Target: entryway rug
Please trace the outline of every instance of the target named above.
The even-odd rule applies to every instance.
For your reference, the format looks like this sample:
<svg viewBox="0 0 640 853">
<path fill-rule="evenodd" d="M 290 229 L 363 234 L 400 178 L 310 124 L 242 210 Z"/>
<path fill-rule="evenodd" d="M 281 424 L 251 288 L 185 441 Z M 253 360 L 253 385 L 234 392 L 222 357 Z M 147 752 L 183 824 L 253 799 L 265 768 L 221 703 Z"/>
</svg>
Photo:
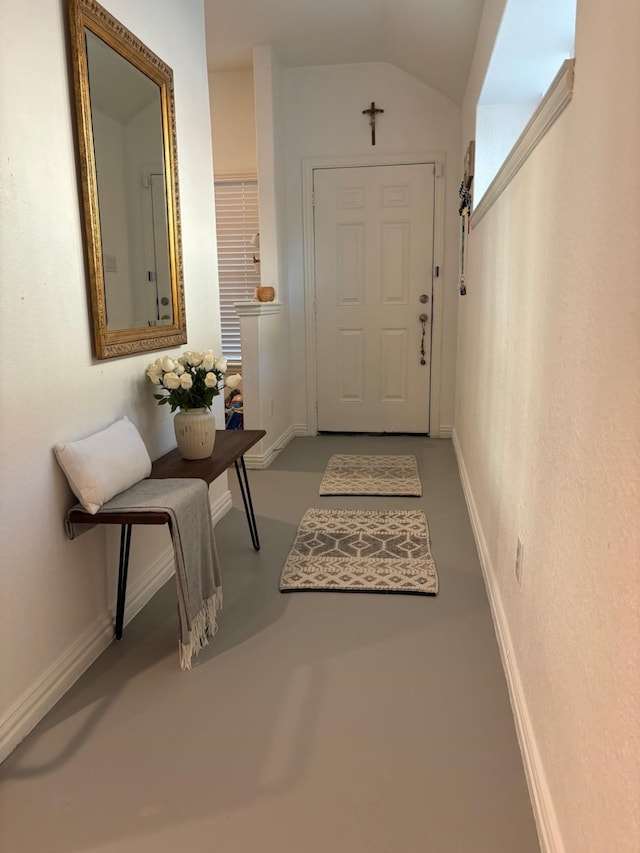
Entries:
<svg viewBox="0 0 640 853">
<path fill-rule="evenodd" d="M 438 578 L 435 563 L 430 552 L 429 530 L 425 513 L 419 510 L 389 510 L 377 511 L 321 509 L 313 508 L 306 512 L 299 526 L 294 544 L 287 558 L 280 580 L 280 591 L 340 591 L 401 593 L 435 595 L 438 591 Z"/>
<path fill-rule="evenodd" d="M 412 455 L 356 455 L 334 454 L 329 460 L 320 487 L 320 496 L 338 495 L 405 496 L 419 496 L 423 493 L 418 473 L 416 457 Z"/>
</svg>

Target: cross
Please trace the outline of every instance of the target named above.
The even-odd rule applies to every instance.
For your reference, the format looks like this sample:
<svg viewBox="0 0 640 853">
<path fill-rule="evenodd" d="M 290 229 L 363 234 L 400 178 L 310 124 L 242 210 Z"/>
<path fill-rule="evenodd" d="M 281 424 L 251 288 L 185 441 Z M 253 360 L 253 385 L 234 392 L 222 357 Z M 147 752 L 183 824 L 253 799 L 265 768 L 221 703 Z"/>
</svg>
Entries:
<svg viewBox="0 0 640 853">
<path fill-rule="evenodd" d="M 385 110 L 375 107 L 375 102 L 371 102 L 370 108 L 362 111 L 362 113 L 370 116 L 369 125 L 370 123 L 372 137 L 371 144 L 374 145 L 376 144 L 375 134 L 375 130 L 376 114 L 385 112 L 383 111 Z"/>
</svg>

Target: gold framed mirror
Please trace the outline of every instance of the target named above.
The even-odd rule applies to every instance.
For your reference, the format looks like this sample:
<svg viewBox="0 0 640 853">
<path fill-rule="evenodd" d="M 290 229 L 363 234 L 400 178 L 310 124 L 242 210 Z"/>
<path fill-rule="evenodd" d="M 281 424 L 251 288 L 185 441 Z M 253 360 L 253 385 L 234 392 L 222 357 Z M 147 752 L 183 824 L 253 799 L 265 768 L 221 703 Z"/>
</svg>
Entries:
<svg viewBox="0 0 640 853">
<path fill-rule="evenodd" d="M 69 0 L 69 17 L 86 244 L 95 356 L 102 359 L 176 346 L 187 342 L 181 247 L 173 70 L 94 0 Z"/>
</svg>

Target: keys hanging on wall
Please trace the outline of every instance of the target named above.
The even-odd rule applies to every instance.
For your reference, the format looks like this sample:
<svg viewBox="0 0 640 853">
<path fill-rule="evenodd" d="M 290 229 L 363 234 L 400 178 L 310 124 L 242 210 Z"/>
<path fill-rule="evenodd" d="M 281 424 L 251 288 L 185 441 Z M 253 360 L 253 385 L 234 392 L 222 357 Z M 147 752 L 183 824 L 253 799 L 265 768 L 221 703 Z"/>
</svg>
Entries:
<svg viewBox="0 0 640 853">
<path fill-rule="evenodd" d="M 420 351 L 421 356 L 420 363 L 422 366 L 426 365 L 425 350 L 425 345 L 426 325 L 428 320 L 428 316 L 426 313 L 422 313 L 418 316 L 422 326 L 421 344 Z"/>
</svg>

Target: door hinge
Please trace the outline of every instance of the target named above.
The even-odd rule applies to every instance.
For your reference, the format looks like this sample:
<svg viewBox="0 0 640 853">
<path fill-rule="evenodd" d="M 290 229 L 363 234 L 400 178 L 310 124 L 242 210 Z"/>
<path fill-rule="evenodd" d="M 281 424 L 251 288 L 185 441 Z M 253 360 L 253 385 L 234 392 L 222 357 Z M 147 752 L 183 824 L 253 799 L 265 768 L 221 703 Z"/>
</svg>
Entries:
<svg viewBox="0 0 640 853">
<path fill-rule="evenodd" d="M 442 177 L 443 173 L 443 164 L 440 162 L 436 162 L 435 165 L 435 176 L 438 177 Z"/>
<path fill-rule="evenodd" d="M 440 274 L 440 266 L 438 265 L 437 264 L 434 268 L 434 277 L 438 278 Z"/>
<path fill-rule="evenodd" d="M 312 191 L 311 196 L 311 201 L 312 207 L 315 207 L 315 201 L 316 201 L 315 197 L 315 193 L 316 192 Z"/>
</svg>

